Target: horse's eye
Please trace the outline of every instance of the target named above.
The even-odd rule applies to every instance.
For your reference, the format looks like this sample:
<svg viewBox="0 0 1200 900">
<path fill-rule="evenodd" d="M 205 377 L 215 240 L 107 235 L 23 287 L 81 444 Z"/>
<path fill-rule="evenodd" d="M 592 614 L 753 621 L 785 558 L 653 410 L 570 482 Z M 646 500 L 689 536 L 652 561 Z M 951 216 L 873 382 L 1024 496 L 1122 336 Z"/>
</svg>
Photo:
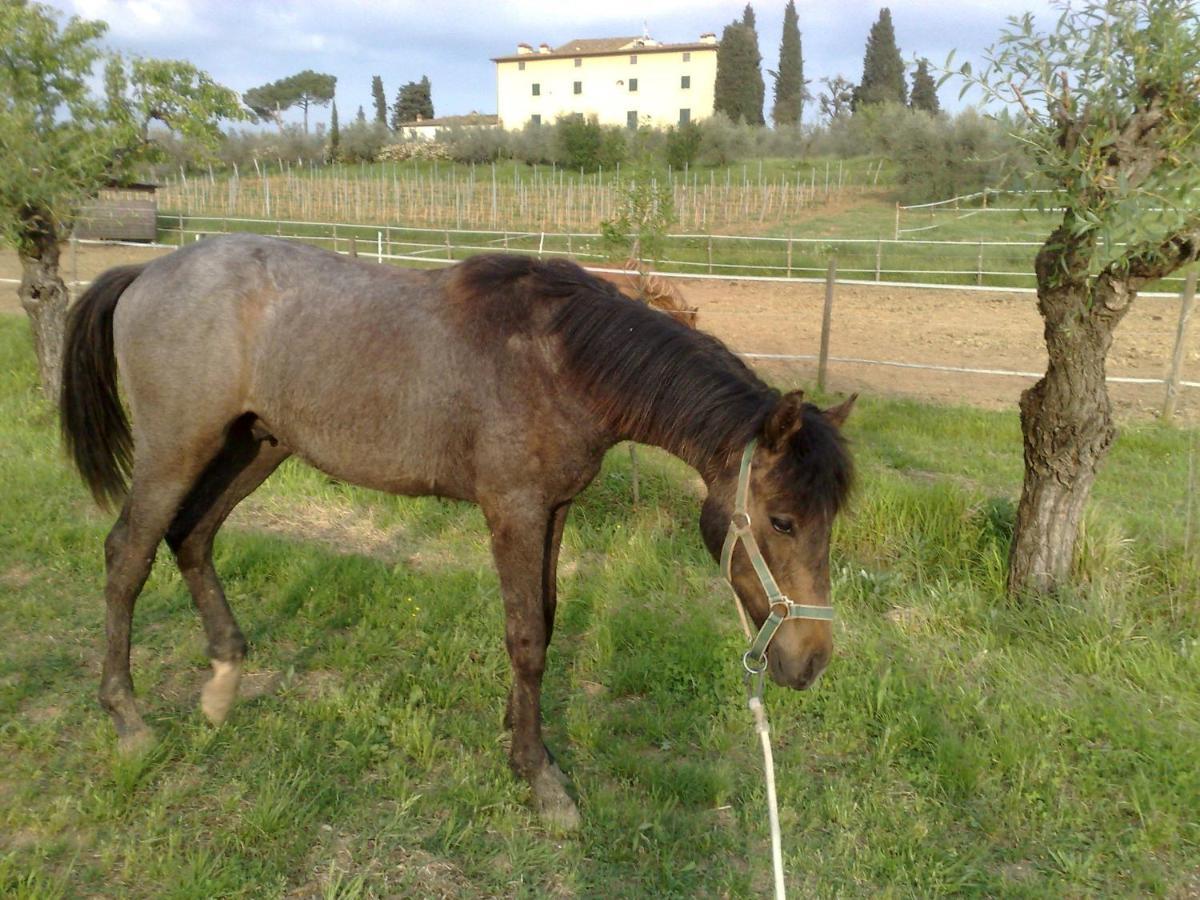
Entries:
<svg viewBox="0 0 1200 900">
<path fill-rule="evenodd" d="M 775 531 L 785 535 L 793 534 L 794 524 L 790 519 L 773 516 L 770 519 L 771 524 Z"/>
</svg>

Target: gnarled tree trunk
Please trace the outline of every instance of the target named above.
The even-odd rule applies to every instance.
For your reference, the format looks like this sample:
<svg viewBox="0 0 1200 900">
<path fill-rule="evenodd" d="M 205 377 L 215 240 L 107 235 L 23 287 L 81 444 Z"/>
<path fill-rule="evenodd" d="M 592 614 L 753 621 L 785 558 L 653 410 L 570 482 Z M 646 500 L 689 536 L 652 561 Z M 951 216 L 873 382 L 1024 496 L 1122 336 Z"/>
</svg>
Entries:
<svg viewBox="0 0 1200 900">
<path fill-rule="evenodd" d="M 1009 560 L 1009 589 L 1012 594 L 1052 592 L 1069 581 L 1083 514 L 1098 469 L 1115 436 L 1104 369 L 1114 330 L 1136 295 L 1128 284 L 1108 274 L 1090 278 L 1085 261 L 1090 249 L 1076 245 L 1065 225 L 1053 234 L 1037 256 L 1038 306 L 1045 323 L 1044 335 L 1050 361 L 1045 376 L 1022 394 L 1020 404 L 1024 449 L 1025 475 Z"/>
<path fill-rule="evenodd" d="M 18 250 L 22 268 L 22 279 L 19 289 L 19 299 L 29 317 L 33 333 L 41 387 L 46 399 L 57 403 L 60 385 L 63 344 L 66 314 L 69 303 L 69 292 L 61 277 L 59 268 L 60 250 L 56 230 L 52 228 L 37 228 L 26 232 Z"/>
</svg>

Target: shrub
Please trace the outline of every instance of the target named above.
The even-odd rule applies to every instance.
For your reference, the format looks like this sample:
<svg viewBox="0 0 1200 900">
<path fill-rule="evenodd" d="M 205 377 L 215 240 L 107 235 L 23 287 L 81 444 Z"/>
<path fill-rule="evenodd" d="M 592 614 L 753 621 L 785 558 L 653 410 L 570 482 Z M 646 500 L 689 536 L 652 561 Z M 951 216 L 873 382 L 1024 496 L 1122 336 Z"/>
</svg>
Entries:
<svg viewBox="0 0 1200 900">
<path fill-rule="evenodd" d="M 666 162 L 674 169 L 683 169 L 694 164 L 700 152 L 702 136 L 699 126 L 689 121 L 677 128 L 673 127 L 669 128 L 666 135 L 665 148 Z"/>
<path fill-rule="evenodd" d="M 377 160 L 389 137 L 390 133 L 387 128 L 374 121 L 356 121 L 350 125 L 341 129 L 340 152 L 340 160 L 347 162 L 373 162 Z"/>
</svg>

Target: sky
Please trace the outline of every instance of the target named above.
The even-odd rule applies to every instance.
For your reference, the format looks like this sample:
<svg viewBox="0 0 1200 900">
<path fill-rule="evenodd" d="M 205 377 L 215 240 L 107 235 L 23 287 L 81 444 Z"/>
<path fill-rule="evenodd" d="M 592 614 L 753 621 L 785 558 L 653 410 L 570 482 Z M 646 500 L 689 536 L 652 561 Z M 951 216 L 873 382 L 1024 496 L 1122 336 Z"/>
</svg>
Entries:
<svg viewBox="0 0 1200 900">
<path fill-rule="evenodd" d="M 49 4 L 71 15 L 107 21 L 110 30 L 104 40 L 110 49 L 135 55 L 188 60 L 231 88 L 241 91 L 308 69 L 337 75 L 337 102 L 341 121 L 349 121 L 361 104 L 371 116 L 371 77 L 381 75 L 390 105 L 400 84 L 429 76 L 436 115 L 496 112 L 495 68 L 490 58 L 514 53 L 518 42 L 556 46 L 575 38 L 649 34 L 663 43 L 692 41 L 708 30 L 720 36 L 723 26 L 741 17 L 744 0 L 612 0 L 594 5 L 550 0 L 498 3 L 493 0 L 323 0 L 318 4 L 289 0 L 50 0 Z M 1031 11 L 1042 25 L 1049 26 L 1049 0 L 890 0 L 898 45 L 906 64 L 920 56 L 940 65 L 954 48 L 957 60 L 978 60 L 984 48 L 995 41 L 1009 16 Z M 860 78 L 867 35 L 881 4 L 864 0 L 815 3 L 801 0 L 797 3 L 806 76 L 815 95 L 821 78 L 842 75 L 856 83 Z M 754 5 L 764 70 L 777 68 L 784 0 L 757 0 Z M 939 95 L 944 108 L 960 109 L 957 85 L 944 84 Z M 309 112 L 317 122 L 328 118 L 327 109 Z M 771 81 L 766 71 L 768 113 L 771 102 Z M 814 103 L 804 109 L 807 121 L 815 110 Z"/>
</svg>

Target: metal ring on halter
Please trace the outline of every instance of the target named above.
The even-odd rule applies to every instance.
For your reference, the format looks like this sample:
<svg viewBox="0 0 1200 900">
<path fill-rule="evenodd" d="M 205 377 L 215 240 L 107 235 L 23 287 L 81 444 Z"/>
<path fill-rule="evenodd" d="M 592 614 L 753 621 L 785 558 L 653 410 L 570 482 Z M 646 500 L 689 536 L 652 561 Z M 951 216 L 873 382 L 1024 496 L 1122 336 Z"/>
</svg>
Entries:
<svg viewBox="0 0 1200 900">
<path fill-rule="evenodd" d="M 749 530 L 751 526 L 751 519 L 748 512 L 735 512 L 731 517 L 731 526 L 735 532 L 744 532 Z"/>
<path fill-rule="evenodd" d="M 780 617 L 785 620 L 790 617 L 791 610 L 794 604 L 787 596 L 781 596 L 769 604 L 769 608 L 773 613 L 777 606 L 781 609 Z"/>
<path fill-rule="evenodd" d="M 755 676 L 761 676 L 766 670 L 768 663 L 765 653 L 761 658 L 761 665 L 757 668 L 751 665 L 749 658 L 750 654 L 750 649 L 743 654 L 742 661 L 743 665 L 748 674 Z"/>
</svg>

